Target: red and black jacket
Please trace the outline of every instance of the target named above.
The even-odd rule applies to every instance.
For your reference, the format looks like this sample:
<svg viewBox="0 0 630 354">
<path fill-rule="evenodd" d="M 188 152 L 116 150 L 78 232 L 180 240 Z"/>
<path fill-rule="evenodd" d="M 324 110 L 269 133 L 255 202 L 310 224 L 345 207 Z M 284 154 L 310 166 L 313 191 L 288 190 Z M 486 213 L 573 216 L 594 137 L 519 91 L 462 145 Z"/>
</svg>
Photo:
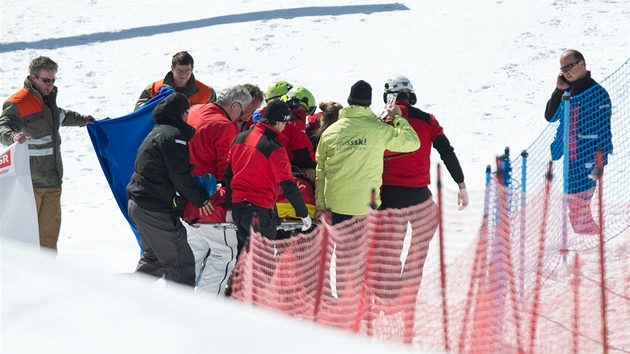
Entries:
<svg viewBox="0 0 630 354">
<path fill-rule="evenodd" d="M 226 174 L 226 206 L 229 211 L 233 203 L 249 202 L 264 208 L 273 209 L 278 197 L 278 184 L 300 218 L 309 215 L 303 197 L 294 182 L 288 157 L 284 148 L 277 140 L 279 133 L 276 129 L 262 122 L 258 122 L 253 129 L 238 134 L 235 138 L 229 153 Z"/>
<path fill-rule="evenodd" d="M 304 111 L 294 108 L 290 111 L 295 115 L 295 119 L 288 123 L 280 135 L 279 141 L 286 149 L 291 165 L 305 169 L 315 169 L 316 165 L 314 154 L 314 147 L 310 139 L 306 133 L 306 114 Z"/>
<path fill-rule="evenodd" d="M 383 172 L 383 185 L 409 187 L 425 187 L 430 184 L 431 152 L 432 145 L 437 151 L 456 184 L 464 182 L 463 172 L 454 150 L 439 123 L 433 115 L 412 106 L 407 101 L 397 101 L 396 104 L 401 108 L 402 114 L 408 121 L 420 138 L 421 145 L 419 149 L 411 153 L 398 153 L 386 151 Z"/>
</svg>

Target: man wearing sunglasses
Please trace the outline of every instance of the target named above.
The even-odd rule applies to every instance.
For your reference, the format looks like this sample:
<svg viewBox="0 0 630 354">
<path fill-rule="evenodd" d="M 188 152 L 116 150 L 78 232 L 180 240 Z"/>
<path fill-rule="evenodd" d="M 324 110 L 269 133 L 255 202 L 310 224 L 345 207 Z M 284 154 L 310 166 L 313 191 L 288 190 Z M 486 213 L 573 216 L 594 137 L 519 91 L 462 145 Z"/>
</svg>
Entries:
<svg viewBox="0 0 630 354">
<path fill-rule="evenodd" d="M 265 99 L 265 93 L 256 85 L 248 83 L 243 85 L 248 91 L 252 97 L 252 101 L 244 108 L 243 114 L 234 121 L 234 125 L 235 125 L 239 133 L 250 129 L 254 123 L 252 119 L 254 113 L 259 110 Z"/>
<path fill-rule="evenodd" d="M 147 101 L 156 96 L 164 84 L 170 86 L 177 92 L 183 93 L 188 98 L 191 105 L 208 103 L 216 101 L 216 93 L 213 88 L 197 80 L 193 74 L 194 64 L 194 59 L 186 50 L 173 55 L 171 69 L 162 80 L 159 80 L 147 86 L 142 92 L 135 105 L 135 111 Z"/>
<path fill-rule="evenodd" d="M 555 138 L 550 147 L 553 161 L 558 160 L 564 155 L 569 161 L 569 180 L 565 182 L 567 191 L 569 195 L 569 219 L 574 231 L 579 234 L 594 234 L 598 232 L 599 228 L 592 215 L 590 204 L 595 191 L 597 176 L 599 172 L 595 165 L 595 157 L 596 149 L 602 149 L 604 158 L 604 165 L 607 165 L 607 157 L 613 150 L 611 127 L 612 104 L 608 92 L 591 77 L 591 72 L 587 71 L 584 56 L 577 50 L 569 49 L 562 53 L 560 60 L 560 71 L 557 76 L 556 87 L 546 106 L 545 117 L 548 122 L 560 121 Z M 562 96 L 566 91 L 572 96 L 569 102 L 569 132 L 568 151 L 564 151 L 564 128 L 566 112 L 562 103 Z"/>
<path fill-rule="evenodd" d="M 56 252 L 61 222 L 61 206 L 60 202 L 63 168 L 60 147 L 61 139 L 59 133 L 60 126 L 84 126 L 93 122 L 94 118 L 90 115 L 82 115 L 76 112 L 59 108 L 56 103 L 57 89 L 55 84 L 58 67 L 57 63 L 45 56 L 40 56 L 32 60 L 29 66 L 29 74 L 24 83 L 24 87 L 5 101 L 0 119 L 0 142 L 5 145 L 10 145 L 16 142 L 22 144 L 28 141 L 31 174 L 38 216 L 40 246 L 51 249 Z"/>
</svg>

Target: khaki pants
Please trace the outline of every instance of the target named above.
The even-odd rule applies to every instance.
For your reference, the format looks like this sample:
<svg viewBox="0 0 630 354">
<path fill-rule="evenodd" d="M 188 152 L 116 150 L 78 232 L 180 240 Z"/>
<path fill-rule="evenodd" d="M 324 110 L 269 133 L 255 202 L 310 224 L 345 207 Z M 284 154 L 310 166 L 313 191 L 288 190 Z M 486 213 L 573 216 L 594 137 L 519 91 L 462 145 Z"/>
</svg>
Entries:
<svg viewBox="0 0 630 354">
<path fill-rule="evenodd" d="M 62 189 L 35 189 L 34 192 L 38 217 L 40 244 L 41 247 L 49 248 L 55 251 L 57 250 L 57 244 L 59 236 L 61 223 L 61 207 L 60 200 Z"/>
</svg>

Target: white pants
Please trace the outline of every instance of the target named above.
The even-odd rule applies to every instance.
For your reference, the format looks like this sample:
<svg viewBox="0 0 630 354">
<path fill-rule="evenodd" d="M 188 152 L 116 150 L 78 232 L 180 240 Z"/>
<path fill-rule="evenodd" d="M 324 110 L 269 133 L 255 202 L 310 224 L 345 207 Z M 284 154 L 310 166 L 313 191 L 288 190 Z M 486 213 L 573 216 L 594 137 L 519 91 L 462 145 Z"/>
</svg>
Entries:
<svg viewBox="0 0 630 354">
<path fill-rule="evenodd" d="M 198 228 L 194 228 L 185 223 L 188 234 L 188 242 L 193 252 L 195 260 L 196 278 L 196 293 L 202 293 L 209 294 L 216 297 L 223 295 L 230 275 L 235 266 L 237 254 L 237 241 L 236 230 L 232 229 L 220 229 L 211 224 L 203 224 Z"/>
</svg>

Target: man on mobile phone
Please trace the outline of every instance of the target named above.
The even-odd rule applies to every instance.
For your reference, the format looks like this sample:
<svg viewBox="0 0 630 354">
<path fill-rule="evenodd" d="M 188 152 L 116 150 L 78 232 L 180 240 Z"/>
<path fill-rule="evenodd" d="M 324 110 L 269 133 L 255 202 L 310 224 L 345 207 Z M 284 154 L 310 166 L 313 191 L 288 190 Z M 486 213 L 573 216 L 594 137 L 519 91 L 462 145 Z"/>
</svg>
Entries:
<svg viewBox="0 0 630 354">
<path fill-rule="evenodd" d="M 594 234 L 598 232 L 599 228 L 592 215 L 590 203 L 595 190 L 598 171 L 595 164 L 595 151 L 600 148 L 603 152 L 603 164 L 607 165 L 607 157 L 613 150 L 611 127 L 611 100 L 606 90 L 591 78 L 591 72 L 587 71 L 584 56 L 578 50 L 570 49 L 562 53 L 560 60 L 560 69 L 556 81 L 556 87 L 546 106 L 545 117 L 548 122 L 560 121 L 555 138 L 550 147 L 553 161 L 559 160 L 563 156 L 569 159 L 568 178 L 565 189 L 568 194 L 569 219 L 574 231 L 580 234 Z M 564 137 L 565 111 L 561 103 L 564 92 L 569 92 L 572 97 L 569 104 L 569 132 L 568 151 L 564 151 Z"/>
</svg>

